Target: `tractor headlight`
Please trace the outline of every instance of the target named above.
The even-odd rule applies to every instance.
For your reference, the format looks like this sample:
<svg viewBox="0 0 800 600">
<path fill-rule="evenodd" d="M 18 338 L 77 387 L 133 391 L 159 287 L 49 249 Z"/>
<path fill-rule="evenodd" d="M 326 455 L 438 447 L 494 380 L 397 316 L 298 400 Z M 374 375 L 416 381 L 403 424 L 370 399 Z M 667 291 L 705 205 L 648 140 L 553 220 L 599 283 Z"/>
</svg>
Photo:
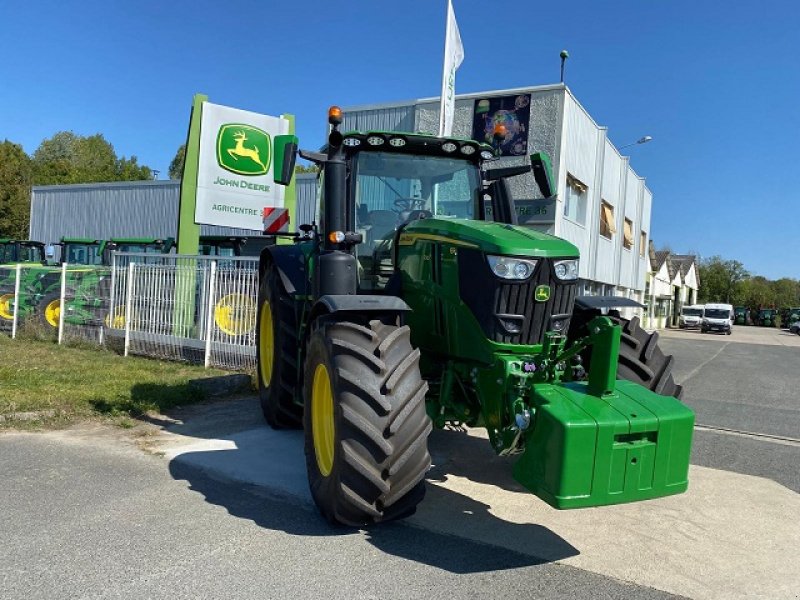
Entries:
<svg viewBox="0 0 800 600">
<path fill-rule="evenodd" d="M 578 259 L 571 259 L 569 260 L 562 260 L 554 262 L 554 270 L 556 277 L 560 280 L 574 280 L 578 278 Z"/>
<path fill-rule="evenodd" d="M 530 277 L 534 272 L 537 262 L 536 260 L 514 258 L 505 256 L 487 255 L 487 259 L 490 267 L 494 274 L 501 278 L 511 280 L 524 280 Z"/>
</svg>

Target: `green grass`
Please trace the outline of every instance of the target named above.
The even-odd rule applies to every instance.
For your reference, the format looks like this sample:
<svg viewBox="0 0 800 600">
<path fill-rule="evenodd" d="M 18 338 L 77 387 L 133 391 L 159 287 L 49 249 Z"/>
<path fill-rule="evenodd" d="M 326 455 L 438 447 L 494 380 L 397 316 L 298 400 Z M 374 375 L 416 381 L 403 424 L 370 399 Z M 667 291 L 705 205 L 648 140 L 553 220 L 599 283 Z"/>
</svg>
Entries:
<svg viewBox="0 0 800 600">
<path fill-rule="evenodd" d="M 36 413 L 22 416 L 39 423 L 61 424 L 97 416 L 112 416 L 123 424 L 127 416 L 135 417 L 150 411 L 161 412 L 175 406 L 206 400 L 204 392 L 188 383 L 192 380 L 229 374 L 225 372 L 182 363 L 168 362 L 139 357 L 124 357 L 110 351 L 83 346 L 74 347 L 60 346 L 52 342 L 32 339 L 12 339 L 0 333 L 0 427 L 22 423 L 20 413 Z"/>
</svg>

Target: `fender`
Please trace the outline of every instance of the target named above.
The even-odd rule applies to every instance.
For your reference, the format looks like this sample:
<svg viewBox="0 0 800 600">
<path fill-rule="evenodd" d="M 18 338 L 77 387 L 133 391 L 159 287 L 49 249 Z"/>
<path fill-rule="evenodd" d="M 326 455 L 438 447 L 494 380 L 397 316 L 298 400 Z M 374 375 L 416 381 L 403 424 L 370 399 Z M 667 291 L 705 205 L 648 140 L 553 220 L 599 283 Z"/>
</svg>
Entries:
<svg viewBox="0 0 800 600">
<path fill-rule="evenodd" d="M 272 263 L 276 266 L 278 273 L 287 292 L 291 295 L 305 292 L 307 280 L 305 258 L 298 244 L 291 245 L 270 245 L 261 250 L 259 262 L 259 282 L 261 281 L 268 264 Z"/>
<path fill-rule="evenodd" d="M 633 299 L 617 296 L 593 296 L 585 295 L 575 297 L 575 305 L 582 309 L 595 309 L 625 307 L 644 308 L 646 307 Z"/>
<path fill-rule="evenodd" d="M 324 295 L 315 303 L 310 312 L 308 322 L 312 322 L 318 317 L 325 314 L 332 314 L 352 312 L 359 314 L 369 313 L 384 314 L 399 314 L 411 311 L 410 307 L 401 299 L 395 296 L 371 295 Z"/>
</svg>

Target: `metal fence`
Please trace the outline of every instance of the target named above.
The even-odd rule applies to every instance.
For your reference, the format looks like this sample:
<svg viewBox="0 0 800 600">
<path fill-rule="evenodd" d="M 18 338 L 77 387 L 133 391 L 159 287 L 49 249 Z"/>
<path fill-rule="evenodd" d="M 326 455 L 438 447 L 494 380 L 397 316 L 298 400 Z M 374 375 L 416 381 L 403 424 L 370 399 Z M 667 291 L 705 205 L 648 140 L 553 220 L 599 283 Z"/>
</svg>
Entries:
<svg viewBox="0 0 800 600">
<path fill-rule="evenodd" d="M 0 328 L 15 337 L 23 327 L 57 336 L 59 343 L 74 339 L 114 346 L 126 355 L 138 354 L 173 360 L 183 360 L 231 370 L 247 370 L 255 367 L 255 338 L 258 280 L 258 258 L 169 255 L 142 253 L 114 253 L 112 267 L 91 267 L 65 264 L 60 267 L 24 266 L 0 266 Z"/>
</svg>

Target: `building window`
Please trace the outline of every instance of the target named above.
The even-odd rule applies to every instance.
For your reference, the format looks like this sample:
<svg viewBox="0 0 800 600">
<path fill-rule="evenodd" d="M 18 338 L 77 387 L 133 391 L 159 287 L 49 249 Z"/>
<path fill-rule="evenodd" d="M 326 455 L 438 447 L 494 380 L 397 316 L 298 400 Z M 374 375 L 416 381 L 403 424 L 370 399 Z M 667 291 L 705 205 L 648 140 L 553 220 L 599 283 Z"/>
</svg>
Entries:
<svg viewBox="0 0 800 600">
<path fill-rule="evenodd" d="M 604 200 L 601 200 L 600 215 L 600 234 L 610 240 L 616 231 L 614 214 L 614 210 L 613 206 Z"/>
<path fill-rule="evenodd" d="M 566 196 L 564 206 L 564 216 L 580 224 L 585 224 L 588 187 L 583 183 L 567 172 L 567 183 Z"/>
<path fill-rule="evenodd" d="M 633 222 L 625 217 L 624 221 L 623 240 L 623 247 L 628 250 L 632 249 L 634 243 L 633 226 Z"/>
<path fill-rule="evenodd" d="M 641 231 L 640 236 L 639 257 L 645 257 L 646 253 L 646 249 L 647 235 L 645 231 Z"/>
</svg>

